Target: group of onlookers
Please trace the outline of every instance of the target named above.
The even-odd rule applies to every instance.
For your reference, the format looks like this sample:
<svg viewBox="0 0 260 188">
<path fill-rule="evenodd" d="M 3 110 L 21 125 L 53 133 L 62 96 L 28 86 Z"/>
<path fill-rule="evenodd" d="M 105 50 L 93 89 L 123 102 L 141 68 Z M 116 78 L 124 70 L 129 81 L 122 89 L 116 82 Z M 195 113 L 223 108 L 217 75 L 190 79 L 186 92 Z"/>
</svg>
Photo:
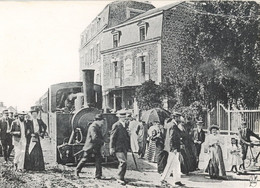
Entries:
<svg viewBox="0 0 260 188">
<path fill-rule="evenodd" d="M 0 135 L 1 145 L 5 162 L 3 163 L 10 163 L 10 154 L 14 148 L 14 157 L 13 159 L 14 169 L 19 171 L 30 170 L 34 170 L 39 171 L 45 169 L 43 155 L 41 146 L 40 141 L 41 136 L 43 139 L 47 127 L 44 122 L 40 119 L 38 119 L 38 114 L 39 110 L 35 109 L 32 109 L 29 114 L 23 112 L 17 113 L 15 118 L 12 113 L 8 112 L 8 110 L 4 110 L 2 113 L 2 116 L 0 120 Z"/>
<path fill-rule="evenodd" d="M 210 126 L 207 135 L 203 129 L 203 121 L 199 120 L 196 121 L 196 126 L 192 125 L 191 121 L 187 120 L 179 113 L 175 113 L 169 118 L 165 119 L 164 124 L 158 121 L 156 121 L 146 124 L 144 121 L 140 122 L 129 115 L 125 118 L 126 129 L 129 129 L 130 145 L 132 152 L 137 152 L 140 158 L 144 157 L 150 162 L 156 162 L 158 171 L 161 175 L 161 181 L 164 183 L 167 176 L 171 174 L 173 175 L 173 184 L 179 185 L 183 185 L 180 180 L 181 174 L 187 174 L 194 171 L 199 170 L 199 159 L 203 142 L 205 150 L 209 155 L 209 160 L 205 171 L 209 173 L 210 178 L 221 179 L 226 179 L 226 172 L 221 145 L 224 144 L 222 138 L 219 133 L 219 126 L 215 125 Z M 232 146 L 230 149 L 232 167 L 231 171 L 236 170 L 238 165 L 240 170 L 245 170 L 244 161 L 247 153 L 247 149 L 251 142 L 249 136 L 253 136 L 260 140 L 260 137 L 255 134 L 246 126 L 246 122 L 243 121 L 238 134 L 240 139 L 240 145 L 237 139 L 233 137 L 231 140 Z"/>
</svg>

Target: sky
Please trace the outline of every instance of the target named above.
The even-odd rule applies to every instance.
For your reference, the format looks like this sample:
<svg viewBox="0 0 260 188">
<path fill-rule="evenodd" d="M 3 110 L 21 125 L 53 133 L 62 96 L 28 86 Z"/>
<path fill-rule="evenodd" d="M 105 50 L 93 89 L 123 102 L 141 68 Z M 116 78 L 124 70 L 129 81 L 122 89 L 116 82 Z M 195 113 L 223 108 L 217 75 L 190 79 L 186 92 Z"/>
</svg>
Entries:
<svg viewBox="0 0 260 188">
<path fill-rule="evenodd" d="M 87 26 L 103 9 L 110 1 L 16 1 L 0 1 L 0 100 L 7 107 L 11 106 L 16 107 L 20 110 L 29 110 L 32 105 L 45 93 L 50 85 L 58 83 L 79 80 L 79 54 L 80 34 Z M 149 1 L 156 7 L 160 7 L 175 1 Z"/>
</svg>

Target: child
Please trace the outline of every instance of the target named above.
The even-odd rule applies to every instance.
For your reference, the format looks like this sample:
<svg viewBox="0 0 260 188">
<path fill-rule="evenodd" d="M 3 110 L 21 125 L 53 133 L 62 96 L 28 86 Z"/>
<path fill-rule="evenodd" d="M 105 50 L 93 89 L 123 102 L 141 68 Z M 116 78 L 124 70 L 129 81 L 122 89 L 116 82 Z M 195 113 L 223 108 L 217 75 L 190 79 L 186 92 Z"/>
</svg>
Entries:
<svg viewBox="0 0 260 188">
<path fill-rule="evenodd" d="M 234 138 L 231 138 L 231 150 L 230 152 L 232 156 L 232 163 L 231 161 L 232 166 L 231 171 L 235 172 L 239 171 L 237 169 L 237 165 L 238 165 L 242 164 L 240 162 L 241 158 L 240 153 L 240 149 L 238 145 L 238 140 Z M 236 169 L 235 170 L 235 171 L 232 170 Z"/>
</svg>

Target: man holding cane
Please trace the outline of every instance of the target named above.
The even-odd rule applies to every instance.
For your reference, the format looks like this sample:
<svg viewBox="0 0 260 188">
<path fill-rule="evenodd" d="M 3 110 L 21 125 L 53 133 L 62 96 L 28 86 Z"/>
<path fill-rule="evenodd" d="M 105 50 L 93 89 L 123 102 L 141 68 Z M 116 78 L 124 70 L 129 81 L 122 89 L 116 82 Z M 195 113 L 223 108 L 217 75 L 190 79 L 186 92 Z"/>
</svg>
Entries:
<svg viewBox="0 0 260 188">
<path fill-rule="evenodd" d="M 119 119 L 116 123 L 114 123 L 111 130 L 110 141 L 110 154 L 113 155 L 115 154 L 119 162 L 119 169 L 117 181 L 122 185 L 125 185 L 126 183 L 124 177 L 126 172 L 127 164 L 127 152 L 130 148 L 130 139 L 128 131 L 129 131 L 127 126 L 125 124 L 126 117 L 126 113 L 125 111 L 121 111 L 117 113 L 117 115 Z"/>
</svg>

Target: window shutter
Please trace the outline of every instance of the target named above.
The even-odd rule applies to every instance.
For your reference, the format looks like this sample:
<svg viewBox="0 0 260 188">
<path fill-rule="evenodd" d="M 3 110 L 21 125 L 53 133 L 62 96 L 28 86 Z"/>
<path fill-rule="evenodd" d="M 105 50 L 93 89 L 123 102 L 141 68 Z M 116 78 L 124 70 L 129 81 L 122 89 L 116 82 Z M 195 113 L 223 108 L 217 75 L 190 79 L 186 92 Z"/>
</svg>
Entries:
<svg viewBox="0 0 260 188">
<path fill-rule="evenodd" d="M 147 54 L 144 58 L 145 64 L 145 80 L 149 80 L 150 76 L 149 73 L 150 75 L 150 64 L 149 57 Z"/>
</svg>

